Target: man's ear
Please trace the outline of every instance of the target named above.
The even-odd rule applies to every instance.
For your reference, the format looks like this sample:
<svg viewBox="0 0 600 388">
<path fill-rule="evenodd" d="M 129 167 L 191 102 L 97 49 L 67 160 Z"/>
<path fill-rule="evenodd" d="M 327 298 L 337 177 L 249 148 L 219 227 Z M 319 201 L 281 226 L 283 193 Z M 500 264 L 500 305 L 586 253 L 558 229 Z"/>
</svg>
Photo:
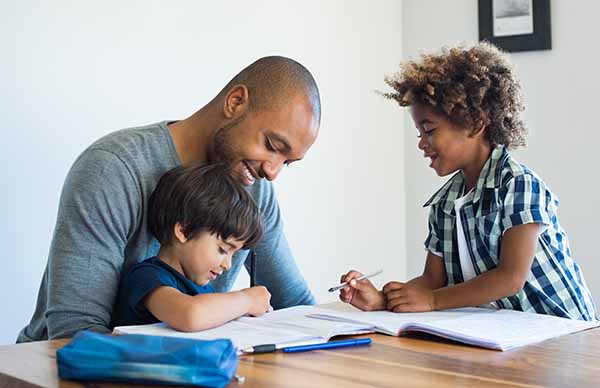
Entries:
<svg viewBox="0 0 600 388">
<path fill-rule="evenodd" d="M 248 88 L 242 84 L 238 84 L 231 88 L 227 94 L 224 100 L 223 107 L 223 112 L 226 118 L 231 119 L 235 119 L 240 117 L 245 114 L 248 109 L 249 103 L 249 95 Z"/>
<path fill-rule="evenodd" d="M 179 223 L 176 223 L 174 227 L 174 235 L 175 237 L 178 242 L 183 244 L 183 243 L 187 242 L 187 239 L 185 235 L 183 226 Z"/>
</svg>

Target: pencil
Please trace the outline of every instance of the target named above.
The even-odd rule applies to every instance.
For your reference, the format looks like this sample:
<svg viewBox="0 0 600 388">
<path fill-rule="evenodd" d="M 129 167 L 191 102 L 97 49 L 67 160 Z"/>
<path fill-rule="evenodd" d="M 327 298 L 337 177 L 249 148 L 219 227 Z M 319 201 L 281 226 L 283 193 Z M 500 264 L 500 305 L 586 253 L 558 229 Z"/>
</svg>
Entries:
<svg viewBox="0 0 600 388">
<path fill-rule="evenodd" d="M 382 273 L 381 269 L 377 271 L 370 274 L 361 276 L 361 277 L 352 280 L 361 281 L 373 277 Z M 332 287 L 328 289 L 328 292 L 334 292 L 349 286 L 349 282 L 345 282 L 337 286 Z"/>
</svg>

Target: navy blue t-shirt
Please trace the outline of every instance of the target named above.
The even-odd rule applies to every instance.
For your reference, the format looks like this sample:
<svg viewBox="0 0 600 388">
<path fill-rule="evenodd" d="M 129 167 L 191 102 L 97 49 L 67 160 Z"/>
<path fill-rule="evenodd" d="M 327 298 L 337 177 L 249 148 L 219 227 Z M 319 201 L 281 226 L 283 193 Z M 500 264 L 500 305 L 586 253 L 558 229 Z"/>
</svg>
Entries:
<svg viewBox="0 0 600 388">
<path fill-rule="evenodd" d="M 113 326 L 136 325 L 155 323 L 160 322 L 157 318 L 152 315 L 142 303 L 145 297 L 151 292 L 159 287 L 164 286 L 176 288 L 183 293 L 193 296 L 199 294 L 215 292 L 210 285 L 201 286 L 193 282 L 157 257 L 152 257 L 133 266 L 125 276 L 121 282 L 113 316 Z"/>
</svg>

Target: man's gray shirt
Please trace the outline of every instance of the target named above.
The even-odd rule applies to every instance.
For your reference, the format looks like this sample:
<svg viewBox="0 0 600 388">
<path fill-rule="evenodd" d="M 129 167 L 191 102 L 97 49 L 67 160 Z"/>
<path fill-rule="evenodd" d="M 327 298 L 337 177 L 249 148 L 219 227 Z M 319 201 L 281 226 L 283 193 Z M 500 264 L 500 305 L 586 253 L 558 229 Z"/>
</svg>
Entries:
<svg viewBox="0 0 600 388">
<path fill-rule="evenodd" d="M 116 131 L 98 140 L 80 155 L 69 171 L 62 191 L 57 219 L 47 264 L 39 290 L 37 304 L 32 320 L 19 334 L 17 342 L 21 342 L 68 337 L 82 329 L 109 332 L 112 312 L 121 275 L 133 264 L 157 254 L 160 245 L 147 229 L 147 207 L 149 198 L 160 177 L 166 172 L 181 164 L 166 121 L 152 125 Z M 283 231 L 281 215 L 272 184 L 262 178 L 248 188 L 262 212 L 265 235 L 256 248 L 257 261 L 256 278 L 258 284 L 266 286 L 272 294 L 271 304 L 275 309 L 302 304 L 314 304 L 314 299 L 295 262 Z M 233 257 L 231 269 L 211 283 L 217 292 L 229 291 L 248 256 L 248 251 L 240 251 Z"/>
</svg>

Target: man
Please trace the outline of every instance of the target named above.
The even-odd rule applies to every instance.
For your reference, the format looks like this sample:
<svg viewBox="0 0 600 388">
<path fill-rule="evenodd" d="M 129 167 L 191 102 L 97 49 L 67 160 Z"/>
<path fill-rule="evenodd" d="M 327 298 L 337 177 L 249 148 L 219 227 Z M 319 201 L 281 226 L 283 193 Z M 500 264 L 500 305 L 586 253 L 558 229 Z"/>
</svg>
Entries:
<svg viewBox="0 0 600 388">
<path fill-rule="evenodd" d="M 148 232 L 146 218 L 148 199 L 160 176 L 177 165 L 198 161 L 209 163 L 225 162 L 231 165 L 235 176 L 249 191 L 262 211 L 265 235 L 256 249 L 256 279 L 258 284 L 265 285 L 272 294 L 271 304 L 275 309 L 302 304 L 314 304 L 314 298 L 296 265 L 283 232 L 280 212 L 271 182 L 276 178 L 283 167 L 301 159 L 312 145 L 318 133 L 321 112 L 319 90 L 310 72 L 297 62 L 283 57 L 266 57 L 258 60 L 237 74 L 215 98 L 187 119 L 175 122 L 163 122 L 143 127 L 126 129 L 109 134 L 93 144 L 78 157 L 67 176 L 62 192 L 57 220 L 46 269 L 40 287 L 36 309 L 30 323 L 19 333 L 18 342 L 67 337 L 82 329 L 109 332 L 113 307 L 121 274 L 133 264 L 158 252 L 159 244 Z M 227 291 L 232 285 L 249 253 L 245 251 L 237 254 L 231 269 L 212 284 L 217 291 Z"/>
</svg>

